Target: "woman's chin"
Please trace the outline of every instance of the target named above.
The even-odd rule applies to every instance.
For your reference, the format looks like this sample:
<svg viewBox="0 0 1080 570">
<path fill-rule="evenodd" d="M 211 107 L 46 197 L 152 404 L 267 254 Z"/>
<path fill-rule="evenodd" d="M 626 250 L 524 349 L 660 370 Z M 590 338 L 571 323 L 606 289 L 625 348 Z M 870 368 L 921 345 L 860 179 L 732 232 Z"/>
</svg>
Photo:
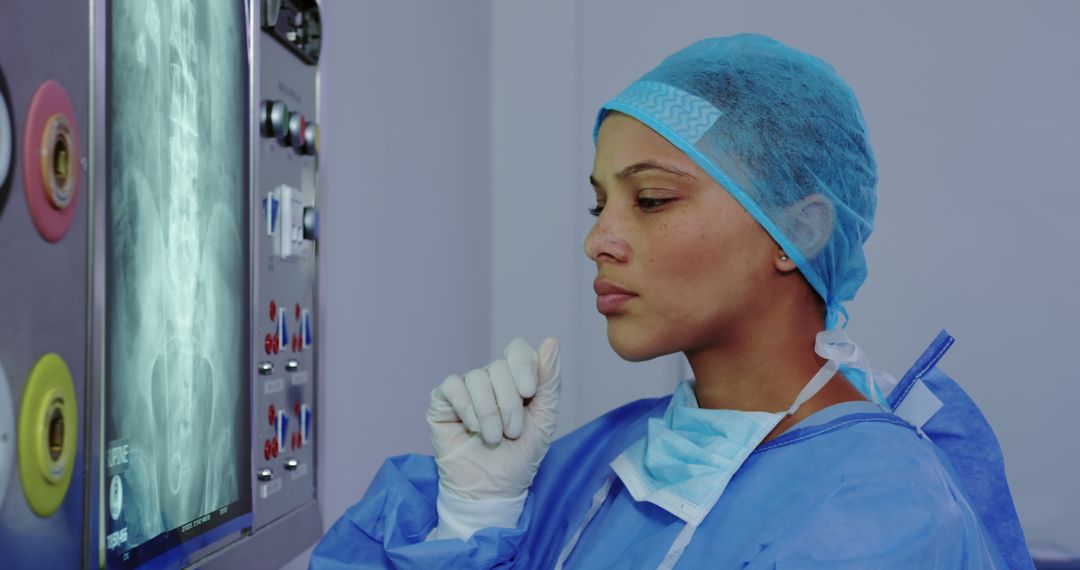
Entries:
<svg viewBox="0 0 1080 570">
<path fill-rule="evenodd" d="M 618 330 L 609 323 L 608 328 L 608 337 L 609 343 L 613 349 L 622 359 L 632 362 L 640 362 L 645 361 L 674 352 L 675 351 L 662 346 L 654 339 L 642 338 L 635 335 L 627 334 L 623 331 Z"/>
</svg>

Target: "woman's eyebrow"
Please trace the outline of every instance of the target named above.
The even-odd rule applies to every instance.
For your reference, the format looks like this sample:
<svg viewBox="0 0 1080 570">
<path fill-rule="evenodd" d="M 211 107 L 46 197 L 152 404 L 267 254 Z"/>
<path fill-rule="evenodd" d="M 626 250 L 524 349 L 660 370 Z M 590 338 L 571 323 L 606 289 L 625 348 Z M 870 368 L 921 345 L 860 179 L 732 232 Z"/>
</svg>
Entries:
<svg viewBox="0 0 1080 570">
<path fill-rule="evenodd" d="M 694 175 L 673 165 L 669 165 L 650 160 L 646 160 L 626 167 L 616 174 L 616 178 L 621 180 L 640 173 L 655 170 L 681 177 L 695 179 Z"/>
<path fill-rule="evenodd" d="M 645 172 L 654 170 L 670 174 L 678 177 L 696 179 L 694 175 L 677 167 L 671 165 L 667 165 L 649 160 L 651 161 L 642 161 L 626 167 L 619 171 L 615 176 L 620 181 L 632 176 Z M 593 175 L 589 175 L 589 183 L 595 188 L 604 188 Z"/>
</svg>

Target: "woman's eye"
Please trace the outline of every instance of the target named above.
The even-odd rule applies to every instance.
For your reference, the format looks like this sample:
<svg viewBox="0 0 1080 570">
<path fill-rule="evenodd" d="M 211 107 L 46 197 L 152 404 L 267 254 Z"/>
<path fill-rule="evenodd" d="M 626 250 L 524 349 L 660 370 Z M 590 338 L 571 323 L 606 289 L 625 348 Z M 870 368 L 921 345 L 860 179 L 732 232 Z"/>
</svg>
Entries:
<svg viewBox="0 0 1080 570">
<path fill-rule="evenodd" d="M 671 201 L 671 198 L 648 198 L 640 197 L 636 199 L 638 207 L 643 210 L 653 210 Z"/>
<path fill-rule="evenodd" d="M 588 209 L 589 214 L 595 217 L 599 216 L 603 209 L 603 204 L 598 204 L 593 207 Z"/>
</svg>

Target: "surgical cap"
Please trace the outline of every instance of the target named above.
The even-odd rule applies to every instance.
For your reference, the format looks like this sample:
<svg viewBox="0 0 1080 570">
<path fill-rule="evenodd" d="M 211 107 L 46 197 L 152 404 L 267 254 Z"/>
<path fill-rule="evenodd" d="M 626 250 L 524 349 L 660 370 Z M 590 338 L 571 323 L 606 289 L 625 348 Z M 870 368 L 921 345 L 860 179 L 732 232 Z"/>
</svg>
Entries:
<svg viewBox="0 0 1080 570">
<path fill-rule="evenodd" d="M 839 328 L 840 315 L 847 317 L 841 303 L 852 299 L 868 273 L 862 246 L 872 231 L 876 200 L 876 164 L 861 111 L 851 89 L 829 64 L 760 34 L 740 35 L 702 40 L 676 53 L 603 105 L 596 120 L 594 140 L 608 111 L 624 113 L 644 123 L 679 148 L 731 194 L 786 252 L 827 306 L 827 329 Z"/>
</svg>

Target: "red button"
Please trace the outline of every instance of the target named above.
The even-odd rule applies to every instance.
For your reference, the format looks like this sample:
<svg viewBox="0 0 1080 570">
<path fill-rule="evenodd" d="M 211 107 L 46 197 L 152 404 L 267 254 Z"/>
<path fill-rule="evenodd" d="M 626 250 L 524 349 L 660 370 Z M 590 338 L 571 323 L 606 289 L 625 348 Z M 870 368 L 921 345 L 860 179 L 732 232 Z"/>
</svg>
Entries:
<svg viewBox="0 0 1080 570">
<path fill-rule="evenodd" d="M 268 417 L 269 423 L 272 427 L 275 423 L 276 417 L 276 410 L 274 405 L 270 403 L 268 410 Z"/>
<path fill-rule="evenodd" d="M 299 418 L 301 414 L 301 405 L 299 400 L 294 401 L 294 409 L 295 415 L 298 419 Z"/>
<path fill-rule="evenodd" d="M 273 457 L 277 457 L 279 452 L 279 447 L 277 438 L 272 438 L 271 442 L 272 454 Z"/>
<path fill-rule="evenodd" d="M 266 460 L 270 460 L 272 453 L 272 449 L 270 440 L 266 440 L 264 444 L 264 457 Z"/>
<path fill-rule="evenodd" d="M 275 321 L 278 312 L 276 302 L 272 300 L 270 303 L 269 312 L 270 310 L 270 317 L 271 321 Z"/>
<path fill-rule="evenodd" d="M 279 352 L 281 344 L 280 343 L 280 339 L 279 335 L 275 334 L 273 337 L 273 353 L 276 354 Z"/>
<path fill-rule="evenodd" d="M 273 351 L 273 339 L 271 335 L 267 334 L 264 341 L 264 346 L 266 354 L 270 355 Z"/>
<path fill-rule="evenodd" d="M 298 302 L 295 306 L 295 316 L 297 321 L 299 321 L 301 317 L 301 307 Z"/>
</svg>

